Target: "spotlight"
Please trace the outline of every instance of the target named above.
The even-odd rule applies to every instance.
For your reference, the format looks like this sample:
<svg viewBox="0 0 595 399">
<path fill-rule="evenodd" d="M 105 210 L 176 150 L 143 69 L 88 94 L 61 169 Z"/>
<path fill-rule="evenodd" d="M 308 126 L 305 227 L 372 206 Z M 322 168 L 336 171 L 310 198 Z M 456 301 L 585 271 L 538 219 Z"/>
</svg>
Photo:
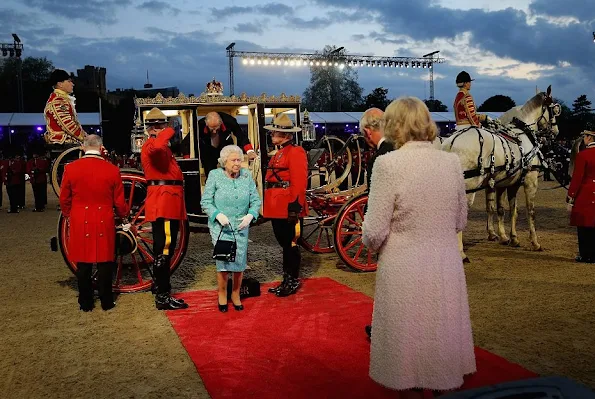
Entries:
<svg viewBox="0 0 595 399">
<path fill-rule="evenodd" d="M 262 63 L 262 62 L 259 58 L 256 63 L 259 65 L 263 64 Z"/>
<path fill-rule="evenodd" d="M 269 65 L 269 60 L 267 59 L 266 58 L 263 62 L 264 65 Z"/>
<path fill-rule="evenodd" d="M 322 61 L 322 66 L 326 66 L 326 61 Z"/>
<path fill-rule="evenodd" d="M 8 51 L 7 50 L 3 48 L 2 51 L 2 56 L 6 57 L 8 55 Z"/>
<path fill-rule="evenodd" d="M 320 66 L 320 61 L 316 61 L 315 64 L 316 66 Z"/>
<path fill-rule="evenodd" d="M 14 49 L 9 49 L 10 58 L 11 56 L 12 58 L 15 54 L 15 53 Z"/>
<path fill-rule="evenodd" d="M 38 126 L 39 127 L 36 127 L 37 132 L 38 131 L 42 131 L 43 130 L 42 127 Z"/>
<path fill-rule="evenodd" d="M 282 61 L 281 60 L 277 60 L 276 64 L 279 65 L 283 64 L 282 63 Z"/>
<path fill-rule="evenodd" d="M 248 60 L 245 58 L 242 59 L 242 64 L 246 65 L 247 63 L 248 65 Z"/>
<path fill-rule="evenodd" d="M 249 63 L 251 64 L 249 65 L 254 65 L 255 64 L 255 60 L 254 59 L 250 59 Z"/>
</svg>

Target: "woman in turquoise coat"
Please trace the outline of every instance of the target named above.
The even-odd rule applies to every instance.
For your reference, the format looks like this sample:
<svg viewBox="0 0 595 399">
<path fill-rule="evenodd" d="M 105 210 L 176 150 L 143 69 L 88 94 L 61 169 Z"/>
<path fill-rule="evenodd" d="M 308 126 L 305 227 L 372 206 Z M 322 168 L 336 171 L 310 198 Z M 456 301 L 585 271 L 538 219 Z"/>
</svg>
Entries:
<svg viewBox="0 0 595 399">
<path fill-rule="evenodd" d="M 208 176 L 201 202 L 201 207 L 208 217 L 208 225 L 214 246 L 219 236 L 223 240 L 236 240 L 237 245 L 235 262 L 229 262 L 216 260 L 218 289 L 218 307 L 221 312 L 227 312 L 227 292 L 228 272 L 232 273 L 233 285 L 231 299 L 235 309 L 239 311 L 244 309 L 239 298 L 243 272 L 247 265 L 247 252 L 249 224 L 258 218 L 261 202 L 252 174 L 247 170 L 240 167 L 243 159 L 243 150 L 239 147 L 232 144 L 223 148 L 220 153 L 219 163 L 220 167 L 211 171 Z"/>
</svg>

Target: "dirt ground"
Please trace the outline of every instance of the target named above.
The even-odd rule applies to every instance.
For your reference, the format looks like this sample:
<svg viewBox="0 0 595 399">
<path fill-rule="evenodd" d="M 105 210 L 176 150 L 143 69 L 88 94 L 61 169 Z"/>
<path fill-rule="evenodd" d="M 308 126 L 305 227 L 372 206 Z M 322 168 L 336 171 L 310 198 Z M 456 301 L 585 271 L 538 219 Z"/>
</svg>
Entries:
<svg viewBox="0 0 595 399">
<path fill-rule="evenodd" d="M 151 293 L 119 295 L 115 310 L 104 312 L 99 308 L 87 314 L 78 310 L 75 279 L 58 253 L 49 251 L 49 238 L 56 234 L 57 200 L 49 191 L 49 210 L 44 213 L 32 213 L 32 194 L 28 186 L 28 208 L 17 215 L 6 214 L 7 198 L 4 192 L 4 206 L 0 216 L 0 398 L 22 399 L 39 398 L 209 398 L 200 377 L 163 312 L 155 311 Z M 486 240 L 483 196 L 479 195 L 470 213 L 469 225 L 465 234 L 466 251 L 472 262 L 466 268 L 474 336 L 476 344 L 540 374 L 566 376 L 595 388 L 595 265 L 575 264 L 576 238 L 574 229 L 569 227 L 564 201 L 565 189 L 548 190 L 554 184 L 545 182 L 537 196 L 537 230 L 544 252 L 530 252 L 523 197 L 519 221 L 520 248 L 511 248 Z M 172 282 L 175 292 L 215 287 L 215 269 L 210 257 L 211 246 L 206 233 L 192 233 L 187 258 L 173 276 Z M 303 252 L 304 276 L 328 276 L 368 295 L 373 296 L 375 273 L 352 273 L 340 264 L 336 255 L 316 255 Z M 262 281 L 278 280 L 281 261 L 279 250 L 271 239 L 270 223 L 251 229 L 250 274 Z M 257 300 L 267 300 L 265 294 Z"/>
</svg>

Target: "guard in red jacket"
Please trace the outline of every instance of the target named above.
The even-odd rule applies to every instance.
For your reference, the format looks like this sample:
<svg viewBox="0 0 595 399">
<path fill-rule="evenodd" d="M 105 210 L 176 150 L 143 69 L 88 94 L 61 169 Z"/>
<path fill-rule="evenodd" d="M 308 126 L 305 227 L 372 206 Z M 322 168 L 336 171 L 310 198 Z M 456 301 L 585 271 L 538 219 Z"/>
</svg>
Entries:
<svg viewBox="0 0 595 399">
<path fill-rule="evenodd" d="M 570 220 L 570 224 L 577 227 L 579 254 L 576 258 L 576 262 L 595 263 L 595 154 L 595 131 L 583 131 L 583 141 L 586 148 L 578 153 L 575 162 L 574 170 L 568 192 L 567 202 L 571 210 Z"/>
<path fill-rule="evenodd" d="M 25 200 L 23 192 L 24 192 L 25 181 L 26 163 L 20 156 L 21 149 L 15 149 L 14 153 L 5 163 L 5 171 L 4 176 L 7 193 L 9 198 L 10 206 L 8 213 L 19 213 L 19 208 L 23 208 Z"/>
<path fill-rule="evenodd" d="M 50 76 L 50 83 L 54 89 L 47 101 L 44 111 L 46 122 L 46 129 L 45 138 L 48 144 L 63 144 L 74 143 L 79 144 L 83 139 L 86 134 L 78 120 L 77 114 L 75 110 L 75 100 L 72 95 L 74 86 L 71 76 L 65 71 L 60 69 L 55 69 Z"/>
<path fill-rule="evenodd" d="M 173 128 L 169 127 L 166 115 L 157 108 L 153 108 L 145 118 L 145 123 L 149 137 L 141 149 L 141 161 L 148 185 L 148 192 L 145 204 L 145 221 L 152 222 L 154 263 L 153 271 L 156 293 L 155 301 L 157 309 L 164 310 L 175 310 L 189 307 L 183 300 L 174 298 L 170 296 L 171 287 L 170 282 L 170 261 L 176 247 L 180 223 L 184 222 L 187 218 L 184 200 L 183 174 L 169 146 L 170 139 L 174 136 L 175 132 Z"/>
<path fill-rule="evenodd" d="M 103 310 L 109 310 L 115 306 L 112 294 L 112 274 L 115 258 L 116 231 L 115 227 L 114 208 L 117 216 L 125 220 L 128 214 L 123 185 L 118 168 L 105 160 L 101 155 L 101 138 L 96 135 L 87 135 L 83 144 L 85 154 L 82 158 L 66 165 L 61 185 L 60 200 L 61 209 L 69 224 L 69 235 L 67 245 L 69 256 L 77 265 L 77 270 L 80 310 L 89 311 L 94 308 L 92 281 L 92 271 L 93 263 L 97 265 L 99 295 Z"/>
<path fill-rule="evenodd" d="M 299 276 L 301 260 L 300 250 L 297 241 L 300 236 L 303 217 L 308 214 L 306 199 L 306 191 L 308 180 L 308 172 L 307 157 L 303 148 L 292 144 L 293 134 L 300 131 L 286 114 L 282 114 L 275 118 L 272 125 L 263 126 L 264 128 L 271 131 L 272 143 L 280 147 L 269 162 L 265 179 L 264 206 L 263 212 L 265 217 L 271 219 L 274 234 L 283 251 L 283 268 L 284 276 L 281 284 L 268 290 L 278 296 L 283 297 L 296 293 L 300 286 Z"/>
<path fill-rule="evenodd" d="M 47 177 L 50 167 L 50 163 L 41 150 L 35 150 L 31 159 L 27 161 L 27 173 L 29 176 L 33 191 L 35 204 L 34 212 L 43 212 L 47 203 L 47 188 L 48 182 Z"/>
</svg>

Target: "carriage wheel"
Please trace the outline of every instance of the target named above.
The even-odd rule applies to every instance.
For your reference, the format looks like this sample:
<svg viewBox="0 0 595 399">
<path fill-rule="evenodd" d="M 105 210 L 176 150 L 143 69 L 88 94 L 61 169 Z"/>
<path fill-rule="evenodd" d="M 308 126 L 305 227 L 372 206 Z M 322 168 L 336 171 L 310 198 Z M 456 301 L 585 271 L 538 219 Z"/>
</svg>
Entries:
<svg viewBox="0 0 595 399">
<path fill-rule="evenodd" d="M 337 187 L 349 176 L 352 163 L 352 155 L 350 150 L 346 149 L 340 154 L 345 157 L 345 163 L 343 171 L 340 170 L 336 157 L 338 152 L 345 147 L 345 141 L 335 136 L 324 136 L 317 147 L 309 151 L 309 159 L 314 153 L 317 158 L 319 167 L 314 166 L 314 169 L 309 170 L 308 191 L 310 193 L 328 192 Z"/>
<path fill-rule="evenodd" d="M 350 200 L 342 207 L 337 216 L 334 227 L 335 247 L 337 253 L 343 262 L 349 267 L 354 270 L 363 272 L 376 271 L 377 267 L 377 254 L 366 247 L 362 241 L 362 225 L 364 218 L 364 213 L 368 198 L 368 194 L 364 193 L 354 197 Z"/>
<path fill-rule="evenodd" d="M 117 231 L 124 239 L 118 242 L 114 283 L 113 288 L 115 292 L 126 293 L 142 291 L 150 289 L 152 284 L 151 272 L 154 258 L 152 248 L 153 239 L 151 223 L 144 220 L 144 204 L 147 193 L 147 186 L 146 181 L 142 173 L 132 170 L 122 170 L 121 174 L 125 192 L 125 197 L 130 209 L 129 218 L 132 226 L 129 233 Z M 189 226 L 187 222 L 181 223 L 176 247 L 170 263 L 170 274 L 174 272 L 181 263 L 186 253 L 189 237 Z M 69 232 L 69 227 L 63 215 L 61 214 L 58 225 L 58 240 L 63 257 L 72 272 L 76 273 L 77 269 L 76 264 L 69 259 L 67 240 Z"/>
<path fill-rule="evenodd" d="M 76 146 L 68 149 L 59 154 L 57 158 L 52 162 L 50 173 L 52 187 L 57 197 L 59 197 L 60 193 L 60 187 L 64 171 L 64 167 L 69 163 L 74 161 L 82 157 L 84 153 L 82 146 Z"/>
<path fill-rule="evenodd" d="M 324 209 L 319 209 L 315 206 L 309 205 L 309 214 L 303 218 L 303 223 L 300 240 L 299 241 L 300 245 L 310 252 L 315 253 L 330 253 L 334 251 L 333 230 L 333 223 L 336 215 L 329 215 Z"/>
</svg>

